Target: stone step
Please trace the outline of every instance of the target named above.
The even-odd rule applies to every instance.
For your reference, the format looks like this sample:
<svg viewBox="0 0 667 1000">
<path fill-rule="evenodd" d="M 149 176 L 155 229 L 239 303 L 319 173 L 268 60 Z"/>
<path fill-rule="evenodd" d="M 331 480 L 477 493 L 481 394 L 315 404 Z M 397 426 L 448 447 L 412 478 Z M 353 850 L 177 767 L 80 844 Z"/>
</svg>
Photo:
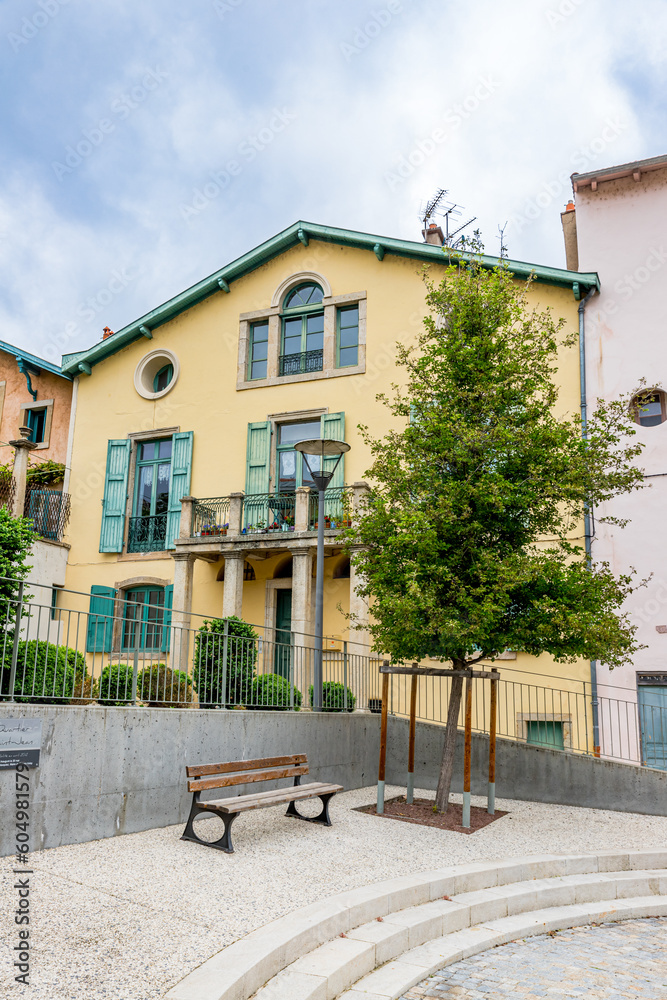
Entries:
<svg viewBox="0 0 667 1000">
<path fill-rule="evenodd" d="M 535 855 L 461 865 L 393 879 L 337 894 L 290 913 L 247 935 L 210 958 L 169 991 L 165 1000 L 246 1000 L 294 962 L 325 943 L 390 913 L 438 900 L 445 895 L 449 897 L 536 879 L 564 878 L 573 875 L 633 872 L 667 869 L 667 850 L 656 849 L 649 851 L 612 851 L 575 855 Z M 405 946 L 392 953 L 391 935 L 407 934 L 409 947 L 409 930 L 401 927 L 379 941 L 377 953 L 380 963 L 388 961 L 390 953 L 401 954 Z M 300 997 L 295 980 L 295 1000 Z M 302 979 L 298 990 L 306 988 Z"/>
<path fill-rule="evenodd" d="M 509 918 L 508 927 L 513 927 L 512 920 L 530 914 L 529 925 L 535 912 L 566 911 L 571 915 L 589 906 L 617 909 L 617 901 L 629 898 L 667 898 L 667 872 L 663 869 L 568 875 L 511 883 L 507 885 L 461 893 L 449 899 L 441 899 L 399 910 L 355 928 L 304 955 L 281 972 L 256 993 L 256 1000 L 286 1000 L 293 996 L 301 1000 L 334 1000 L 357 981 L 386 981 L 381 966 L 404 964 L 406 954 L 416 955 L 422 945 L 429 949 L 434 941 L 458 940 L 456 935 L 480 926 L 495 928 L 495 923 Z M 474 932 L 481 941 L 485 940 L 484 934 Z"/>
<path fill-rule="evenodd" d="M 338 995 L 338 1000 L 396 1000 L 413 987 L 439 970 L 487 949 L 518 939 L 595 922 L 599 923 L 653 916 L 667 916 L 667 895 L 627 898 L 547 908 L 483 923 L 446 935 L 405 953 L 397 960 L 389 962 L 356 982 L 351 988 Z M 276 1000 L 281 1000 L 288 995 L 276 991 L 270 994 Z M 298 1000 L 307 1000 L 316 994 L 301 993 Z M 325 1000 L 326 996 L 321 986 L 317 995 L 318 1000 Z"/>
</svg>

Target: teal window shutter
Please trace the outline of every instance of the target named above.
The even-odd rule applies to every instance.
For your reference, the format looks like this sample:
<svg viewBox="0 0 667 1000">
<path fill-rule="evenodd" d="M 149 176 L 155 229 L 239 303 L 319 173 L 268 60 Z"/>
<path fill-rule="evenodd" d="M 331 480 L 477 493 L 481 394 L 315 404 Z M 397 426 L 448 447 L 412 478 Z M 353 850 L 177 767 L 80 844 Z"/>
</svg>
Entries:
<svg viewBox="0 0 667 1000">
<path fill-rule="evenodd" d="M 193 442 L 193 432 L 180 432 L 173 435 L 172 442 L 172 463 L 166 531 L 165 549 L 174 548 L 175 539 L 179 536 L 181 512 L 182 507 L 180 502 L 181 498 L 189 495 L 190 488 Z"/>
<path fill-rule="evenodd" d="M 164 613 L 161 652 L 169 652 L 170 648 L 171 625 L 173 600 L 173 585 L 168 585 L 164 590 Z"/>
<path fill-rule="evenodd" d="M 122 552 L 123 545 L 127 499 L 127 489 L 131 442 L 127 439 L 108 441 L 106 474 L 104 492 L 99 552 Z"/>
<path fill-rule="evenodd" d="M 324 414 L 321 418 L 321 438 L 326 438 L 343 441 L 345 440 L 345 415 L 343 411 L 338 413 Z M 338 465 L 331 481 L 330 486 L 334 488 L 344 486 L 345 482 L 345 458 L 344 454 Z M 330 471 L 334 466 L 337 460 L 337 456 L 325 456 L 324 461 L 324 467 L 325 471 Z"/>
<path fill-rule="evenodd" d="M 271 436 L 272 430 L 270 421 L 248 423 L 247 440 L 247 454 L 245 491 L 247 495 L 268 494 L 270 490 L 270 466 Z"/>
<path fill-rule="evenodd" d="M 88 620 L 86 648 L 87 652 L 108 652 L 112 650 L 113 630 L 113 620 L 115 605 L 115 592 L 114 588 L 93 585 L 91 589 Z"/>
</svg>

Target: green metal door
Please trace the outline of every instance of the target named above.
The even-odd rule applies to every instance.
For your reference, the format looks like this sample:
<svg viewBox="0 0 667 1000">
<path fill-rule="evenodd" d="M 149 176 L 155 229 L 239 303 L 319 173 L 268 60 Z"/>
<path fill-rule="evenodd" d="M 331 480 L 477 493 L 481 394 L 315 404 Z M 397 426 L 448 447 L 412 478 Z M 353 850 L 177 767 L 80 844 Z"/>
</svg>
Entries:
<svg viewBox="0 0 667 1000">
<path fill-rule="evenodd" d="M 276 620 L 276 642 L 274 658 L 274 673 L 289 679 L 291 664 L 291 628 L 292 606 L 292 589 L 282 589 L 277 591 Z"/>
<path fill-rule="evenodd" d="M 667 770 L 667 685 L 650 685 L 640 684 L 638 688 L 639 713 L 641 733 L 643 763 L 649 767 Z"/>
</svg>

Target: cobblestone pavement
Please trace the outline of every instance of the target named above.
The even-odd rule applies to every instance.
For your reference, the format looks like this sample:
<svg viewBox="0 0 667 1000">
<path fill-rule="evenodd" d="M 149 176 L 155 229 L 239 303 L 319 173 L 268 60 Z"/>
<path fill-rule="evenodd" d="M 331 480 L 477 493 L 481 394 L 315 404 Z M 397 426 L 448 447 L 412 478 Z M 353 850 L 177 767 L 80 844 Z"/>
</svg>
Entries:
<svg viewBox="0 0 667 1000">
<path fill-rule="evenodd" d="M 526 939 L 501 946 L 445 968 L 406 993 L 402 1000 L 521 1000 L 559 997 L 602 1000 L 667 1000 L 667 919 L 648 918 L 571 930 Z"/>
</svg>

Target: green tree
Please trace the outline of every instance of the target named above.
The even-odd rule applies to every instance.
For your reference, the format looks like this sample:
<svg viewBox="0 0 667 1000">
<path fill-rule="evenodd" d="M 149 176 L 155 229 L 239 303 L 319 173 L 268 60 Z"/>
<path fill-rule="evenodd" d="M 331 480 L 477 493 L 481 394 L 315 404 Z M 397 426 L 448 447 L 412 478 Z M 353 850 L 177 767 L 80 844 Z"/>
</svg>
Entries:
<svg viewBox="0 0 667 1000">
<path fill-rule="evenodd" d="M 439 287 L 427 282 L 428 315 L 413 347 L 398 346 L 397 364 L 407 372 L 403 388 L 394 385 L 391 399 L 378 395 L 401 427 L 377 441 L 364 426 L 361 430 L 374 458 L 368 476 L 372 484 L 357 527 L 347 530 L 347 543 L 362 547 L 352 557 L 365 582 L 358 591 L 373 600 L 370 630 L 375 646 L 400 661 L 436 658 L 459 670 L 513 648 L 537 655 L 547 650 L 559 664 L 583 658 L 601 659 L 611 667 L 627 661 L 637 649 L 634 627 L 620 608 L 632 588 L 632 576 L 614 577 L 607 564 L 588 565 L 583 540 L 583 510 L 642 485 L 642 473 L 633 463 L 642 448 L 628 439 L 635 433 L 627 399 L 599 404 L 583 441 L 580 413 L 565 413 L 554 380 L 560 362 L 568 363 L 577 335 L 546 311 L 530 310 L 526 297 L 528 286 L 516 282 L 502 261 L 491 270 L 473 253 L 449 267 Z M 448 806 L 463 678 L 452 678 L 444 751 L 436 800 L 438 811 Z"/>
<path fill-rule="evenodd" d="M 13 615 L 14 603 L 8 604 L 17 600 L 20 580 L 25 580 L 32 567 L 26 561 L 31 546 L 36 536 L 32 528 L 32 522 L 24 518 L 15 518 L 6 507 L 0 507 L 0 613 L 4 631 L 13 632 Z"/>
</svg>

